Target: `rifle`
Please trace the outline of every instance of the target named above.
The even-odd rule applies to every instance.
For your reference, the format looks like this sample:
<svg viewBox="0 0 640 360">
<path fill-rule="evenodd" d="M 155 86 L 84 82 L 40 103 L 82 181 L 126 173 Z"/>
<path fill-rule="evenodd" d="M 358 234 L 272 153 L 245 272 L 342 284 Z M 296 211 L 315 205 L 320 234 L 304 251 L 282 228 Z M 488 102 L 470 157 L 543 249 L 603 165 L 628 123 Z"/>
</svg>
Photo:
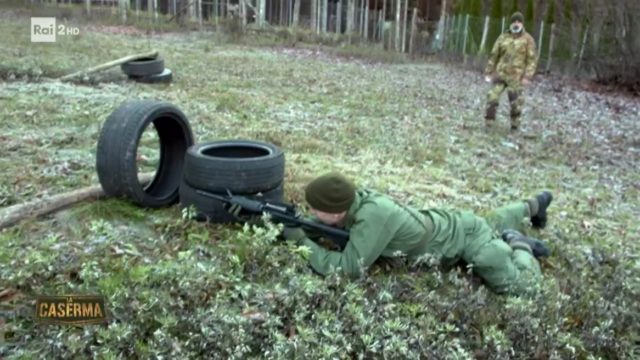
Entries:
<svg viewBox="0 0 640 360">
<path fill-rule="evenodd" d="M 269 214 L 274 221 L 279 223 L 290 224 L 294 224 L 301 227 L 305 230 L 307 230 L 321 233 L 331 240 L 342 249 L 344 249 L 349 239 L 349 232 L 345 230 L 326 225 L 309 220 L 305 218 L 299 213 L 294 205 L 283 203 L 272 203 L 267 201 L 250 199 L 244 196 L 234 195 L 227 189 L 228 196 L 219 195 L 202 190 L 195 190 L 198 194 L 221 201 L 224 203 L 232 205 L 238 205 L 244 210 L 252 214 L 257 215 L 264 213 Z"/>
</svg>

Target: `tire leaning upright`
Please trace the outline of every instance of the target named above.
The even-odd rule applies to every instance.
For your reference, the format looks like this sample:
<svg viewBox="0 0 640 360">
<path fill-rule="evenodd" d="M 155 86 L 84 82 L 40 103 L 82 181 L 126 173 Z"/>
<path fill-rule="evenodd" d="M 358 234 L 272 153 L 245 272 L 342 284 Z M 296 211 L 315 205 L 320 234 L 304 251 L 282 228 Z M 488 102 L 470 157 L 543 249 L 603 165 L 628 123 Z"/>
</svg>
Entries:
<svg viewBox="0 0 640 360">
<path fill-rule="evenodd" d="M 127 197 L 142 206 L 154 208 L 170 205 L 177 202 L 179 186 L 182 179 L 185 153 L 194 142 L 193 135 L 187 118 L 176 106 L 165 102 L 144 100 L 124 103 L 109 116 L 103 126 L 98 142 L 96 164 L 99 180 L 106 194 L 110 196 Z M 151 123 L 156 129 L 160 144 L 160 161 L 154 177 L 148 185 L 144 186 L 139 182 L 137 164 L 137 150 L 142 133 Z"/>
</svg>

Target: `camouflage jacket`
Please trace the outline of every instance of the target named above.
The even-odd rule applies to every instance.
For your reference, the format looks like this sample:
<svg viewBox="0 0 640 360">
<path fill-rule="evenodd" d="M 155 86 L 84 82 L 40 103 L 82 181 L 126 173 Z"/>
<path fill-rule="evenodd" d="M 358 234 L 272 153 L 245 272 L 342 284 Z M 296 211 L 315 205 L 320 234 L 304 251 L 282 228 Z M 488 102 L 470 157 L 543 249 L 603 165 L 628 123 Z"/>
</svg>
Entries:
<svg viewBox="0 0 640 360">
<path fill-rule="evenodd" d="M 495 72 L 500 79 L 508 83 L 516 82 L 518 83 L 524 78 L 531 79 L 535 74 L 537 63 L 535 41 L 524 29 L 521 34 L 513 34 L 509 32 L 501 34 L 495 43 L 491 52 L 489 60 L 485 70 L 485 74 L 489 75 Z"/>
</svg>

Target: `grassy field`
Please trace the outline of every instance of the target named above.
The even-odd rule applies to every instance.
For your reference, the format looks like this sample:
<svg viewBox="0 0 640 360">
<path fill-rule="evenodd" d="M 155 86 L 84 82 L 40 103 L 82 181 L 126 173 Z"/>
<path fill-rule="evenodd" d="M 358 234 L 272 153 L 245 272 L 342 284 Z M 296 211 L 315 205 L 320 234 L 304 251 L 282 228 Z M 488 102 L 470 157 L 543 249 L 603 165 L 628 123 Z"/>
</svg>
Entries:
<svg viewBox="0 0 640 360">
<path fill-rule="evenodd" d="M 147 98 L 169 101 L 187 113 L 197 140 L 252 139 L 274 142 L 286 152 L 285 197 L 300 204 L 305 183 L 328 170 L 341 171 L 362 186 L 375 188 L 416 207 L 470 208 L 481 214 L 492 208 L 549 189 L 555 194 L 549 227 L 533 235 L 550 242 L 554 255 L 542 264 L 545 277 L 538 297 L 525 299 L 492 295 L 461 270 L 406 264 L 391 270 L 376 264 L 364 278 L 352 280 L 335 275 L 323 279 L 313 274 L 304 261 L 305 253 L 291 245 L 273 243 L 278 229 L 207 225 L 186 219 L 178 207 L 149 211 L 116 199 L 84 203 L 42 219 L 30 219 L 0 233 L 0 315 L 4 320 L 4 344 L 0 338 L 0 356 L 8 358 L 255 358 L 608 359 L 630 359 L 640 357 L 640 244 L 638 236 L 640 229 L 640 100 L 619 95 L 586 91 L 562 79 L 539 77 L 529 89 L 521 132 L 508 132 L 508 109 L 504 98 L 497 128 L 485 130 L 482 119 L 486 86 L 479 73 L 443 63 L 407 60 L 363 48 L 327 48 L 272 40 L 244 39 L 237 44 L 216 33 L 149 33 L 137 29 L 81 24 L 79 36 L 62 37 L 54 44 L 30 43 L 28 14 L 5 11 L 0 26 L 0 164 L 0 207 L 97 183 L 94 154 L 102 121 L 123 101 Z M 108 325 L 80 327 L 44 326 L 33 323 L 33 297 L 40 294 L 98 293 L 106 296 L 111 318 Z M 147 85 L 129 82 L 117 67 L 74 83 L 60 83 L 50 79 L 131 53 L 158 49 L 175 76 L 171 85 Z"/>
</svg>

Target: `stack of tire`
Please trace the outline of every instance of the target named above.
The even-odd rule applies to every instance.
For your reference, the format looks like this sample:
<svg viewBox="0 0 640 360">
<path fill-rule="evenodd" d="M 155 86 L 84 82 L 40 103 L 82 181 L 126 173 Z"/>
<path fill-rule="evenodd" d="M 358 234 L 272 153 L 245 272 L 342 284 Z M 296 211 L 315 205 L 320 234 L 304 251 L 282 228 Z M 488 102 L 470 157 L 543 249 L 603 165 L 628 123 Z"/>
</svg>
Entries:
<svg viewBox="0 0 640 360">
<path fill-rule="evenodd" d="M 169 68 L 165 68 L 164 59 L 160 56 L 153 58 L 144 58 L 128 62 L 121 64 L 121 69 L 128 77 L 128 78 L 137 82 L 154 84 L 152 83 L 168 83 L 172 81 L 172 72 Z"/>
<path fill-rule="evenodd" d="M 229 193 L 272 202 L 282 202 L 283 196 L 284 162 L 284 155 L 279 148 L 272 144 L 262 142 L 245 140 L 227 140 L 202 143 L 192 146 L 188 150 L 185 158 L 184 175 L 179 191 L 180 201 L 183 208 L 192 206 L 196 209 L 195 218 L 199 220 L 206 220 L 217 223 L 233 222 L 239 220 L 227 212 L 221 201 L 200 194 L 196 190 L 200 190 L 226 197 Z"/>
<path fill-rule="evenodd" d="M 249 140 L 225 140 L 195 144 L 190 125 L 185 115 L 175 106 L 165 102 L 147 100 L 129 102 L 122 105 L 109 116 L 104 124 L 99 138 L 96 161 L 98 176 L 105 194 L 109 196 L 129 198 L 140 206 L 154 208 L 172 205 L 179 200 L 183 208 L 194 209 L 193 215 L 196 219 L 219 223 L 235 222 L 239 220 L 227 212 L 227 208 L 223 202 L 200 194 L 198 190 L 225 196 L 229 193 L 272 202 L 282 202 L 285 160 L 283 152 L 273 144 Z M 136 160 L 138 144 L 144 131 L 151 124 L 156 128 L 160 144 L 160 162 L 151 180 L 147 182 L 140 182 Z"/>
</svg>

